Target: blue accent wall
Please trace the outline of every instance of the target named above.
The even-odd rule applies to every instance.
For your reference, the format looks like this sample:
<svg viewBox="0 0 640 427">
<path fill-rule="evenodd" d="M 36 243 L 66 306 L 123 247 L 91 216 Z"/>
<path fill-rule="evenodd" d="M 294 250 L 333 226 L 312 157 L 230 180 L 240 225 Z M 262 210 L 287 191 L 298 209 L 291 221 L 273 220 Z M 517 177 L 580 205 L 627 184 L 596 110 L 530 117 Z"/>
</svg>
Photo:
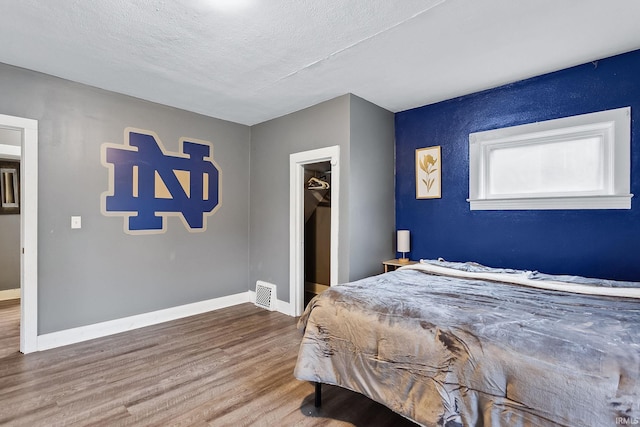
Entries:
<svg viewBox="0 0 640 427">
<path fill-rule="evenodd" d="M 531 269 L 554 274 L 574 274 L 592 277 L 640 281 L 640 132 L 638 116 L 640 112 L 640 50 L 526 80 L 498 88 L 402 112 L 396 114 L 396 228 L 411 230 L 411 259 L 442 257 L 452 261 L 476 261 L 489 266 Z M 470 133 L 622 107 L 631 106 L 632 118 L 631 176 L 632 210 L 470 211 L 468 201 L 468 137 Z M 415 199 L 415 149 L 440 144 L 442 151 L 442 199 Z"/>
</svg>

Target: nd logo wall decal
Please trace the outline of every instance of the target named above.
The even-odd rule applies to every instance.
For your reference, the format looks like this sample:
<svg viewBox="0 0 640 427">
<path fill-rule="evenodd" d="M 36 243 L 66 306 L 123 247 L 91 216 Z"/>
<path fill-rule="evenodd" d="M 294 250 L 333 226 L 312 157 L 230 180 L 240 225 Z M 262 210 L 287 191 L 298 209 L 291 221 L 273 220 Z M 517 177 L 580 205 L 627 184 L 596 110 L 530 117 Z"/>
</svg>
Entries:
<svg viewBox="0 0 640 427">
<path fill-rule="evenodd" d="M 103 143 L 101 147 L 101 162 L 109 171 L 109 190 L 103 193 L 101 199 L 101 208 L 103 215 L 124 217 L 124 231 L 129 234 L 149 234 L 162 233 L 166 231 L 168 216 L 179 216 L 189 232 L 205 232 L 207 216 L 212 215 L 220 205 L 220 170 L 213 158 L 213 145 L 209 142 L 183 138 L 179 140 L 180 152 L 174 153 L 166 151 L 157 135 L 153 132 L 129 128 L 125 128 L 124 144 Z"/>
</svg>

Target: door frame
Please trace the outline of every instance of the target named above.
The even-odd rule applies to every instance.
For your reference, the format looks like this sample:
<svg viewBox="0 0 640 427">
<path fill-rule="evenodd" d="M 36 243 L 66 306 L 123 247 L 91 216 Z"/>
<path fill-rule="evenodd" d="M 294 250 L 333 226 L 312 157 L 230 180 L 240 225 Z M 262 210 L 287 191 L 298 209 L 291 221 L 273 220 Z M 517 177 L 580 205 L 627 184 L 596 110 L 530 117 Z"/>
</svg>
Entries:
<svg viewBox="0 0 640 427">
<path fill-rule="evenodd" d="M 337 145 L 308 151 L 290 154 L 290 294 L 290 308 L 292 316 L 300 316 L 304 308 L 304 192 L 305 188 L 304 175 L 304 167 L 309 164 L 329 161 L 331 165 L 331 226 L 330 259 L 330 286 L 338 284 L 339 258 L 339 246 L 338 241 L 339 237 L 340 163 L 340 147 Z"/>
<path fill-rule="evenodd" d="M 0 127 L 2 128 L 21 131 L 22 137 L 20 152 L 13 146 L 0 144 L 0 154 L 19 159 L 21 163 L 20 186 L 20 241 L 21 255 L 20 278 L 21 309 L 20 324 L 20 351 L 25 354 L 37 351 L 37 338 L 38 334 L 37 317 L 37 290 L 38 266 L 37 257 L 38 183 L 38 121 L 36 120 L 0 114 Z"/>
</svg>

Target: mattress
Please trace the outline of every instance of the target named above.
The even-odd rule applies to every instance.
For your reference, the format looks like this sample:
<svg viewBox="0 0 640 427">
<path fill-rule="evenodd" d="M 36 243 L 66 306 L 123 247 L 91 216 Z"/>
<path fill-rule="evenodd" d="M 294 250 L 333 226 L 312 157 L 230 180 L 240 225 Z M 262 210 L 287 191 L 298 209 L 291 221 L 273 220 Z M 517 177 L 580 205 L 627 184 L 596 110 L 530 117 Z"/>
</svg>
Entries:
<svg viewBox="0 0 640 427">
<path fill-rule="evenodd" d="M 311 301 L 298 322 L 304 332 L 294 373 L 298 379 L 336 385 L 361 393 L 419 424 L 427 426 L 611 426 L 640 422 L 640 300 L 633 297 L 640 287 L 640 283 L 625 283 L 485 267 L 470 263 L 448 263 L 428 261 L 423 264 L 332 287 Z M 611 295 L 590 295 L 604 289 Z M 459 274 L 480 273 L 480 278 Z"/>
</svg>

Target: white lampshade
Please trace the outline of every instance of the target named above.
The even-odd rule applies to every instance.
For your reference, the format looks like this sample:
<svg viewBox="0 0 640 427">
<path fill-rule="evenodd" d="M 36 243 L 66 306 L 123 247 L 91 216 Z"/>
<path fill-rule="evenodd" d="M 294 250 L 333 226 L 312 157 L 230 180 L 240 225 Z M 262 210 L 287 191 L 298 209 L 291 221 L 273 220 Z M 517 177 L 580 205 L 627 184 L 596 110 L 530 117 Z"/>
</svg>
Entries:
<svg viewBox="0 0 640 427">
<path fill-rule="evenodd" d="M 410 231 L 408 230 L 398 230 L 397 233 L 397 252 L 401 252 L 403 253 L 410 252 Z"/>
</svg>

